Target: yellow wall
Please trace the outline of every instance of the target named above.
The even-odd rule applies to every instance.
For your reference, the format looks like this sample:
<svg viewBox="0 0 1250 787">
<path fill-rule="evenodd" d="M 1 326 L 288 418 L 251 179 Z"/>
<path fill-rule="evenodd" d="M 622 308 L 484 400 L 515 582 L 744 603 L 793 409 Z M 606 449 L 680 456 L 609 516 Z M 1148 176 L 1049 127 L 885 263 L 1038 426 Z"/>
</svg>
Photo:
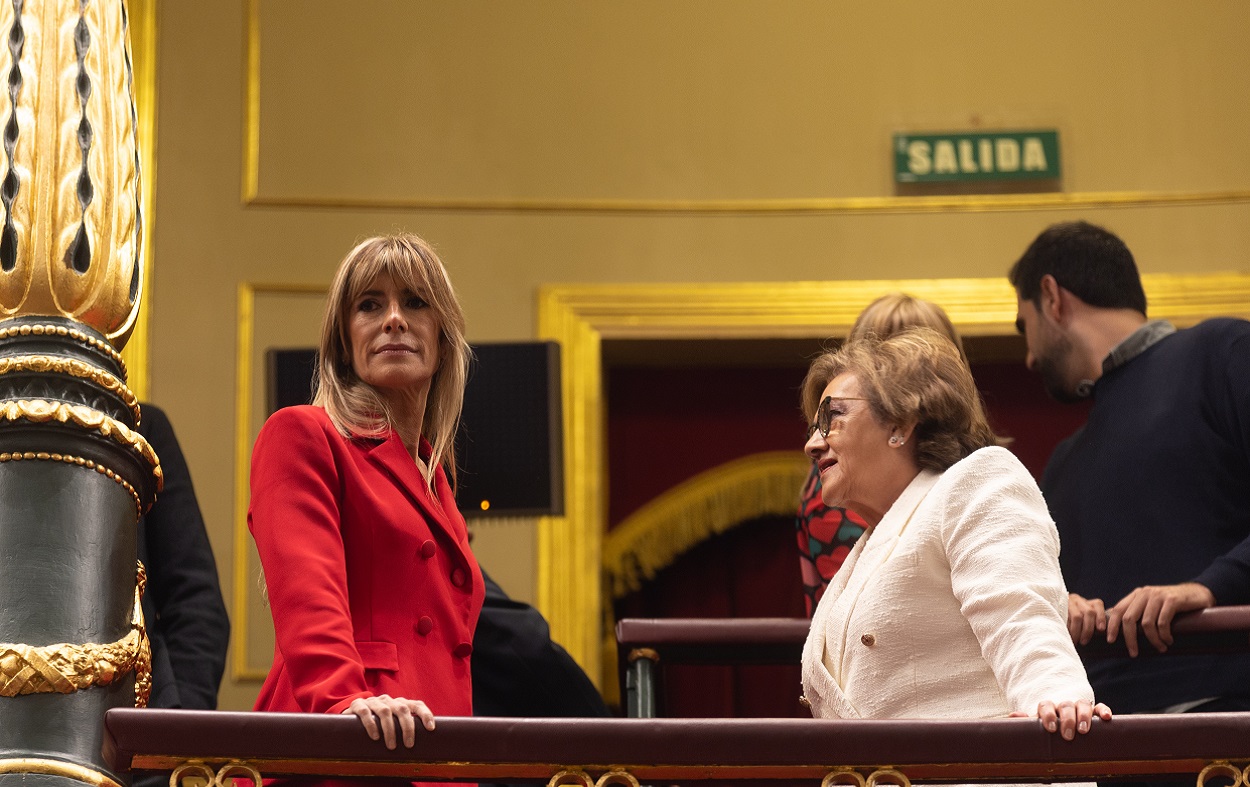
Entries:
<svg viewBox="0 0 1250 787">
<path fill-rule="evenodd" d="M 1080 217 L 1106 224 L 1126 238 L 1146 272 L 1250 271 L 1250 111 L 1242 94 L 1250 73 L 1239 34 L 1250 27 L 1250 6 L 1242 3 L 1175 4 L 1169 0 L 1062 1 L 1029 5 L 972 0 L 941 4 L 682 0 L 489 2 L 485 0 L 278 0 L 158 3 L 158 138 L 148 387 L 179 427 L 229 596 L 235 580 L 236 395 L 241 286 L 256 306 L 248 374 L 260 381 L 256 352 L 267 346 L 314 343 L 318 288 L 357 238 L 400 227 L 434 241 L 453 275 L 467 314 L 471 342 L 534 338 L 537 288 L 546 283 L 646 283 L 998 277 L 1046 223 Z M 892 182 L 891 133 L 930 130 L 1058 128 L 1065 159 L 1060 193 L 930 201 L 898 197 Z M 518 597 L 533 595 L 533 566 L 506 556 L 532 553 L 532 522 L 483 526 L 476 541 L 485 561 Z M 265 660 L 265 613 L 253 598 L 244 665 Z M 257 684 L 227 678 L 222 707 L 249 706 Z M 241 432 L 254 433 L 260 398 L 255 384 L 245 391 L 254 413 Z M 240 573 L 254 586 L 254 567 Z"/>
</svg>

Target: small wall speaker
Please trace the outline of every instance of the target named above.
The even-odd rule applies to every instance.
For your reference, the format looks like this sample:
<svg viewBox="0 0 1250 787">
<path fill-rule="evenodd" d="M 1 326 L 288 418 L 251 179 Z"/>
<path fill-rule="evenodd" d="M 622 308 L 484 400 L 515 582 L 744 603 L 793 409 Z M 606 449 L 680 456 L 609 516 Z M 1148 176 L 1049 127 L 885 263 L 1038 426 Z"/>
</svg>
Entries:
<svg viewBox="0 0 1250 787">
<path fill-rule="evenodd" d="M 564 510 L 559 345 L 554 342 L 492 343 L 475 345 L 456 444 L 458 469 L 457 504 L 465 517 L 559 516 Z M 266 399 L 270 413 L 282 407 L 310 402 L 317 353 L 312 349 L 273 349 L 266 353 Z"/>
</svg>

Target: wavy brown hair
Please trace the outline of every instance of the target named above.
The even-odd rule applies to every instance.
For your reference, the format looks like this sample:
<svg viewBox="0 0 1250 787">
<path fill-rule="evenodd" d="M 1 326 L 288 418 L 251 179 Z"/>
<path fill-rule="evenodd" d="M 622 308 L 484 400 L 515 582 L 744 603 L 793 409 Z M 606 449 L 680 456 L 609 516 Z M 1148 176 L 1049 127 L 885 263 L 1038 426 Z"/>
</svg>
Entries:
<svg viewBox="0 0 1250 787">
<path fill-rule="evenodd" d="M 977 449 L 1000 444 L 988 425 L 981 399 L 970 371 L 958 349 L 947 336 L 928 328 L 911 328 L 884 339 L 872 334 L 849 340 L 836 350 L 823 354 L 812 363 L 802 387 L 804 413 L 812 421 L 824 390 L 840 374 L 853 374 L 875 418 L 883 425 L 902 426 L 915 422 L 912 439 L 919 467 L 942 472 Z"/>
<path fill-rule="evenodd" d="M 378 275 L 385 275 L 424 299 L 437 317 L 439 325 L 439 366 L 431 382 L 422 423 L 422 435 L 432 444 L 431 469 L 441 463 L 454 488 L 456 474 L 454 440 L 462 409 L 464 392 L 472 353 L 466 341 L 464 315 L 443 263 L 428 243 L 414 234 L 403 233 L 369 238 L 352 249 L 342 261 L 331 285 L 321 331 L 314 404 L 323 408 L 341 434 L 377 435 L 394 427 L 392 413 L 376 389 L 359 378 L 353 370 L 349 324 L 351 306 Z M 426 479 L 432 490 L 434 473 Z"/>
</svg>

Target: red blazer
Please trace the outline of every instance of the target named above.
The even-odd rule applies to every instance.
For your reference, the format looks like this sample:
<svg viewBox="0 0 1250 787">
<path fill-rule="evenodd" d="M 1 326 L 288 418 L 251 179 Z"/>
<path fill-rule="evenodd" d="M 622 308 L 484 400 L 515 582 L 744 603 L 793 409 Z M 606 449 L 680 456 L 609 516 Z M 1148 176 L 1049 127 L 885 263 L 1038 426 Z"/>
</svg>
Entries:
<svg viewBox="0 0 1250 787">
<path fill-rule="evenodd" d="M 380 694 L 423 700 L 436 715 L 472 715 L 470 658 L 474 629 L 483 600 L 484 583 L 468 542 L 467 531 L 441 467 L 436 470 L 435 497 L 430 495 L 415 463 L 395 434 L 383 440 L 341 436 L 321 408 L 303 406 L 281 409 L 265 423 L 254 448 L 251 470 L 251 502 L 248 520 L 264 570 L 276 638 L 273 664 L 256 702 L 255 710 L 339 713 L 356 698 Z"/>
</svg>

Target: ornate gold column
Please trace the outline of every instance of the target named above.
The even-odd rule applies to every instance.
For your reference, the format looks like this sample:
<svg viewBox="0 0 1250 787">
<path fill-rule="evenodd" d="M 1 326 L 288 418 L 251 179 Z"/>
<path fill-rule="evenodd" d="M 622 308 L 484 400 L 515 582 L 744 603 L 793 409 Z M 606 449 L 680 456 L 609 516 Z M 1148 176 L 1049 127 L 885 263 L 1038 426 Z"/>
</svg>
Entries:
<svg viewBox="0 0 1250 787">
<path fill-rule="evenodd" d="M 81 783 L 106 786 L 120 782 L 101 758 L 103 712 L 112 707 L 146 704 L 151 659 L 139 604 L 144 569 L 136 566 L 136 522 L 161 486 L 158 458 L 136 430 L 141 415 L 119 352 L 135 323 L 142 288 L 140 186 L 126 10 L 121 0 L 0 0 L 0 72 L 5 78 L 0 103 L 4 157 L 0 158 L 0 461 L 0 786 Z"/>
</svg>

